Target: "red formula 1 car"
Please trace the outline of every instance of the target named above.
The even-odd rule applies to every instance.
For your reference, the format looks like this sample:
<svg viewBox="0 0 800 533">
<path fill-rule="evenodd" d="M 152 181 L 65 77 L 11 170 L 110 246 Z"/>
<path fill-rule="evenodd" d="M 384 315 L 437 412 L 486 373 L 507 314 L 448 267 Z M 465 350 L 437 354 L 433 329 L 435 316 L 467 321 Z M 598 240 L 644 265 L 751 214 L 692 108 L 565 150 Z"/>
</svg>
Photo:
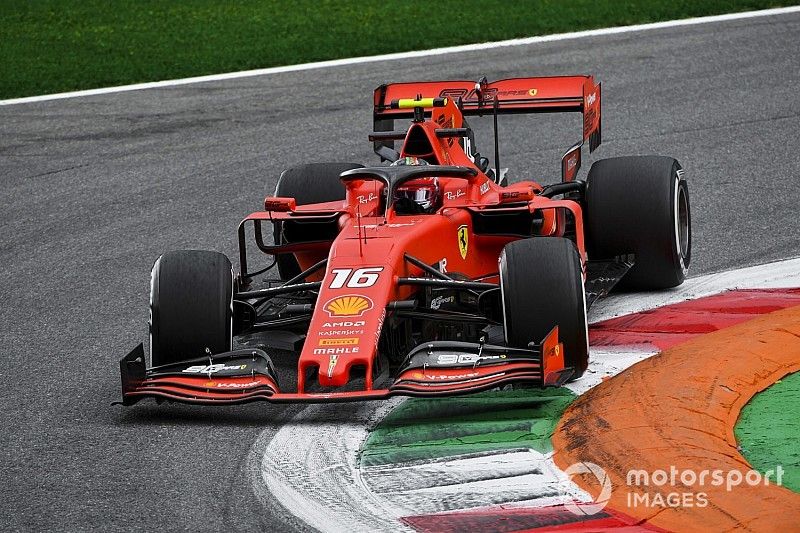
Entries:
<svg viewBox="0 0 800 533">
<path fill-rule="evenodd" d="M 683 282 L 690 259 L 690 218 L 688 190 L 680 164 L 670 157 L 624 157 L 595 161 L 585 181 L 577 178 L 585 141 L 592 152 L 601 142 L 601 87 L 589 76 L 506 79 L 492 83 L 460 81 L 388 84 L 374 92 L 374 131 L 370 138 L 383 163 L 370 167 L 344 163 L 308 164 L 282 172 L 274 196 L 265 199 L 264 211 L 252 213 L 238 226 L 240 273 L 236 275 L 227 257 L 217 252 L 179 251 L 161 255 L 152 271 L 150 338 L 151 367 L 147 368 L 142 344 L 121 360 L 123 404 L 130 405 L 145 397 L 194 403 L 225 404 L 253 401 L 323 401 L 377 399 L 394 395 L 433 396 L 461 394 L 518 382 L 554 387 L 581 376 L 588 366 L 587 307 L 617 284 L 640 289 L 668 288 Z M 500 114 L 580 111 L 583 115 L 583 139 L 564 154 L 560 181 L 544 186 L 531 180 L 510 184 L 476 151 L 473 133 L 465 117 Z M 272 358 L 293 356 L 297 359 L 296 381 L 280 383 Z M 251 271 L 248 244 L 275 258 L 270 267 Z M 277 266 L 281 281 L 258 280 L 272 266 Z M 272 232 L 274 245 L 265 238 L 265 229 Z M 394 130 L 399 118 L 407 128 Z M 498 158 L 495 128 L 495 168 Z"/>
</svg>

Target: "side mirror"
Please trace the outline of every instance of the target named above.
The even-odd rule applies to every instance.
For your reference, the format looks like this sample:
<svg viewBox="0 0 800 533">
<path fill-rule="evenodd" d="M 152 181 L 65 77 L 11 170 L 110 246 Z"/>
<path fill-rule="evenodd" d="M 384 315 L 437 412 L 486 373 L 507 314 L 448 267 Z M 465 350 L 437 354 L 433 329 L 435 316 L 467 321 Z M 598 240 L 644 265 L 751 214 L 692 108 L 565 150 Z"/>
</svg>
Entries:
<svg viewBox="0 0 800 533">
<path fill-rule="evenodd" d="M 266 197 L 264 203 L 265 211 L 280 212 L 285 212 L 294 211 L 296 208 L 296 201 L 294 198 L 278 197 Z"/>
</svg>

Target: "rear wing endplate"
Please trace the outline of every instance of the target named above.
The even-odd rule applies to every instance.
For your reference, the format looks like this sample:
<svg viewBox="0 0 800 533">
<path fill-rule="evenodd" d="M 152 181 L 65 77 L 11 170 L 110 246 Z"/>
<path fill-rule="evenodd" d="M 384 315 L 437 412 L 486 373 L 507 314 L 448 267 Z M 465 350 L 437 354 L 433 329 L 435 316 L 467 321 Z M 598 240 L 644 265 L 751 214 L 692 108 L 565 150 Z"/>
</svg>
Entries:
<svg viewBox="0 0 800 533">
<path fill-rule="evenodd" d="M 483 78 L 479 81 L 451 81 L 417 82 L 384 84 L 374 90 L 374 131 L 393 131 L 395 118 L 413 118 L 413 109 L 391 108 L 392 101 L 401 99 L 423 97 L 446 97 L 455 100 L 465 117 L 497 113 L 501 114 L 553 112 L 581 112 L 583 116 L 583 141 L 589 143 L 590 153 L 601 143 L 601 85 L 594 82 L 593 75 L 579 76 L 566 76 L 515 78 L 500 80 L 490 83 Z"/>
</svg>

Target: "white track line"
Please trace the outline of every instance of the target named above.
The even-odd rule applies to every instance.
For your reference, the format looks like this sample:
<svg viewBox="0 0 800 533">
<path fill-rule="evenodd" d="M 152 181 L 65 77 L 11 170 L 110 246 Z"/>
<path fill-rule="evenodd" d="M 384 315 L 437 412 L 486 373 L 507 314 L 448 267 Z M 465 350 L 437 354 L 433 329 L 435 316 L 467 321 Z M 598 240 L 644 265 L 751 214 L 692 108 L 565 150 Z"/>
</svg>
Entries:
<svg viewBox="0 0 800 533">
<path fill-rule="evenodd" d="M 458 457 L 427 465 L 406 465 L 400 468 L 378 467 L 360 468 L 358 453 L 369 432 L 400 400 L 394 399 L 388 402 L 355 404 L 347 419 L 326 421 L 330 410 L 324 405 L 309 406 L 272 436 L 261 434 L 254 449 L 265 450 L 259 458 L 255 453 L 249 467 L 262 474 L 254 477 L 256 494 L 270 493 L 261 501 L 276 501 L 309 526 L 322 531 L 407 531 L 397 518 L 423 512 L 468 508 L 487 494 L 493 495 L 484 504 L 506 503 L 515 506 L 542 506 L 562 503 L 565 497 L 583 500 L 580 489 L 568 483 L 559 483 L 560 473 L 549 454 L 518 450 L 475 456 Z M 675 290 L 657 293 L 615 295 L 599 302 L 592 309 L 592 322 L 738 288 L 800 287 L 800 258 L 692 278 Z M 591 351 L 590 372 L 569 386 L 577 394 L 581 394 L 607 377 L 618 373 L 654 353 L 601 348 Z M 484 478 L 488 467 L 509 475 L 498 482 Z M 462 482 L 469 490 L 456 490 Z"/>
<path fill-rule="evenodd" d="M 589 367 L 581 378 L 564 386 L 577 395 L 581 395 L 610 377 L 614 376 L 633 365 L 660 352 L 656 349 L 648 345 L 643 346 L 590 348 L 589 352 L 590 358 Z"/>
<path fill-rule="evenodd" d="M 37 96 L 0 100 L 0 105 L 9 105 L 140 90 L 250 77 L 351 65 L 374 62 L 388 61 L 483 50 L 583 38 L 703 24 L 786 14 L 800 12 L 800 5 L 762 10 L 651 23 L 531 37 L 492 42 L 472 44 L 425 50 L 341 59 L 285 66 L 161 81 Z"/>
</svg>

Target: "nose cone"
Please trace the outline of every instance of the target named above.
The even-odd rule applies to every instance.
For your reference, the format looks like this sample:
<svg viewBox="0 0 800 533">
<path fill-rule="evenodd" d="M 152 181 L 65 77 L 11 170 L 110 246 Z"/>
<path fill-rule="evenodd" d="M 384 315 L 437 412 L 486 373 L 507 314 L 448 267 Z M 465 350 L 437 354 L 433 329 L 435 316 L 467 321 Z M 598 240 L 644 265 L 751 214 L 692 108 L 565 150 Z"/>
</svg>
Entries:
<svg viewBox="0 0 800 533">
<path fill-rule="evenodd" d="M 319 373 L 318 382 L 324 387 L 340 387 L 346 385 L 349 380 L 349 376 L 353 349 L 357 354 L 358 347 L 356 346 L 351 348 L 347 347 L 329 348 L 327 355 L 320 358 Z M 327 358 L 327 364 L 324 363 Z"/>
</svg>

